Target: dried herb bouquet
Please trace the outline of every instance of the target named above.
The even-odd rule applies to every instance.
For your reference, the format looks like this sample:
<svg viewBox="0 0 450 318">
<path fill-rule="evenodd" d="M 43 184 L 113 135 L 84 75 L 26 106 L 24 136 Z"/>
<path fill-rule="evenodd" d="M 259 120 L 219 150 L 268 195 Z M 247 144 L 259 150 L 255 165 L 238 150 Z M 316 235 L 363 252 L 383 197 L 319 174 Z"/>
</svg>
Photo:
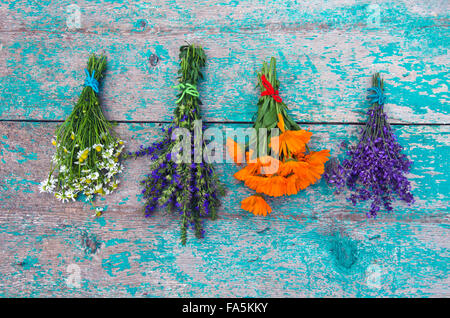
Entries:
<svg viewBox="0 0 450 318">
<path fill-rule="evenodd" d="M 48 177 L 40 185 L 41 192 L 54 193 L 55 197 L 63 202 L 76 199 L 79 194 L 85 195 L 87 201 L 91 202 L 96 194 L 104 195 L 113 192 L 118 186 L 117 175 L 123 170 L 119 158 L 124 147 L 124 142 L 115 136 L 112 130 L 112 124 L 105 118 L 98 100 L 99 82 L 106 68 L 106 57 L 93 55 L 90 56 L 85 72 L 86 78 L 82 92 L 70 115 L 56 130 L 52 143 L 56 147 Z"/>
<path fill-rule="evenodd" d="M 206 64 L 206 56 L 204 51 L 201 47 L 194 45 L 185 45 L 180 48 L 179 59 L 180 57 L 179 83 L 176 87 L 179 92 L 173 119 L 168 129 L 163 128 L 163 138 L 147 147 L 142 146 L 138 151 L 128 154 L 135 157 L 148 156 L 153 160 L 150 164 L 150 172 L 141 183 L 143 187 L 142 193 L 146 203 L 144 214 L 147 218 L 159 207 L 172 212 L 178 212 L 181 217 L 181 243 L 186 245 L 187 237 L 187 228 L 192 227 L 198 239 L 204 236 L 202 218 L 208 217 L 214 220 L 217 216 L 217 209 L 220 204 L 219 198 L 224 194 L 224 187 L 220 182 L 213 166 L 201 157 L 195 155 L 194 149 L 203 149 L 205 144 L 202 138 L 200 142 L 191 136 L 198 132 L 195 123 L 201 120 L 200 109 L 201 102 L 197 88 L 198 81 L 203 77 L 201 70 Z M 183 143 L 189 146 L 189 152 L 181 154 L 180 147 Z"/>
<path fill-rule="evenodd" d="M 387 116 L 384 109 L 386 98 L 384 94 L 384 82 L 378 72 L 372 78 L 372 85 L 368 99 L 371 105 L 367 111 L 368 119 L 361 131 L 359 142 L 350 148 L 347 153 L 349 157 L 341 163 L 335 159 L 327 165 L 325 178 L 329 184 L 336 186 L 337 192 L 342 191 L 346 188 L 351 192 L 349 199 L 353 205 L 363 201 L 372 201 L 370 210 L 366 213 L 368 218 L 375 218 L 382 207 L 389 211 L 393 210 L 392 203 L 395 197 L 408 203 L 413 203 L 414 199 L 411 191 L 411 187 L 406 175 L 410 170 L 412 163 L 403 152 L 403 148 L 398 142 L 397 138 L 387 120 Z"/>
</svg>

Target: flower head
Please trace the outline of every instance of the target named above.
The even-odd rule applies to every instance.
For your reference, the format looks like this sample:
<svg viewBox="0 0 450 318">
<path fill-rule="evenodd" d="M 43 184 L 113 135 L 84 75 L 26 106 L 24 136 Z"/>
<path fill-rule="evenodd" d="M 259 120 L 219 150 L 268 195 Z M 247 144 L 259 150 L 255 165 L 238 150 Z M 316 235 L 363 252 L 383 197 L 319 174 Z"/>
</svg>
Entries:
<svg viewBox="0 0 450 318">
<path fill-rule="evenodd" d="M 92 147 L 92 149 L 97 150 L 95 151 L 100 152 L 102 150 L 103 146 L 102 144 L 94 144 Z"/>
<path fill-rule="evenodd" d="M 271 213 L 272 209 L 262 197 L 258 195 L 253 195 L 249 197 L 242 200 L 241 204 L 241 208 L 254 214 L 255 215 L 259 215 L 266 216 L 266 215 Z"/>
<path fill-rule="evenodd" d="M 402 152 L 402 147 L 398 142 L 388 122 L 383 106 L 384 100 L 382 89 L 383 83 L 377 73 L 373 79 L 375 95 L 371 95 L 371 106 L 368 111 L 368 119 L 361 133 L 360 139 L 357 145 L 351 147 L 347 152 L 348 158 L 341 163 L 334 159 L 327 167 L 325 178 L 328 183 L 337 187 L 337 191 L 342 191 L 346 186 L 350 191 L 349 201 L 354 205 L 362 201 L 372 201 L 370 209 L 367 213 L 368 218 L 375 218 L 383 206 L 388 211 L 392 211 L 392 203 L 395 196 L 408 203 L 414 202 L 410 184 L 405 175 L 409 170 L 412 164 Z"/>
</svg>

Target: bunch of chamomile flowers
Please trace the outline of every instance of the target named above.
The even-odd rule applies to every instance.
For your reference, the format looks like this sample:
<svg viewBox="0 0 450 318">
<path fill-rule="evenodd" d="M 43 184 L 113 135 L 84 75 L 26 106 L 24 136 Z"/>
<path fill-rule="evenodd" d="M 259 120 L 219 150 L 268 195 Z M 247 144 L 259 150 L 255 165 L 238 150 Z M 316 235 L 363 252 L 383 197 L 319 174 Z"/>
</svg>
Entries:
<svg viewBox="0 0 450 318">
<path fill-rule="evenodd" d="M 120 159 L 124 146 L 124 142 L 115 136 L 112 130 L 112 123 L 105 118 L 98 100 L 98 82 L 101 78 L 106 67 L 106 57 L 91 55 L 86 71 L 86 81 L 79 99 L 68 118 L 57 128 L 52 143 L 56 149 L 51 161 L 51 167 L 49 175 L 39 186 L 41 192 L 53 193 L 58 200 L 65 202 L 76 199 L 82 193 L 87 201 L 92 201 L 95 195 L 106 195 L 114 191 L 118 186 L 119 182 L 117 178 L 123 169 Z"/>
</svg>

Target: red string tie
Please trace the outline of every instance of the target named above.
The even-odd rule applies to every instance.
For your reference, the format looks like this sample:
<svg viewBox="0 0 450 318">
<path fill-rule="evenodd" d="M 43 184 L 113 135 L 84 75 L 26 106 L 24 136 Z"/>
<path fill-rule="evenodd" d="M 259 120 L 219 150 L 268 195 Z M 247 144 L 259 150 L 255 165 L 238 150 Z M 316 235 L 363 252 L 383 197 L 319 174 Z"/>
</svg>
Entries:
<svg viewBox="0 0 450 318">
<path fill-rule="evenodd" d="M 261 78 L 263 86 L 267 89 L 265 91 L 261 92 L 261 96 L 272 96 L 274 100 L 280 103 L 283 101 L 279 95 L 278 90 L 275 91 L 270 82 L 266 79 L 265 75 L 262 75 Z"/>
</svg>

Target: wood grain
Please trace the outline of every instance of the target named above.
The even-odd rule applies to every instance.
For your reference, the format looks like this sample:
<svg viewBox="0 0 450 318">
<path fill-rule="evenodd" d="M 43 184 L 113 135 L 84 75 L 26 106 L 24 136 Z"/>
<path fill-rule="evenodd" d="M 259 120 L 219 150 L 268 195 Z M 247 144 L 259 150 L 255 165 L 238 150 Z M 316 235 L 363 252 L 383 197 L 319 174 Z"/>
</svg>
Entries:
<svg viewBox="0 0 450 318">
<path fill-rule="evenodd" d="M 64 209 L 68 205 L 60 203 L 49 195 L 38 194 L 37 184 L 46 177 L 49 170 L 50 161 L 54 148 L 50 141 L 57 125 L 53 123 L 0 123 L 0 144 L 4 147 L 0 153 L 0 162 L 2 162 L 1 176 L 3 180 L 3 188 L 0 194 L 2 208 L 46 210 L 51 209 Z M 400 215 L 404 217 L 437 217 L 446 212 L 449 186 L 447 166 L 444 159 L 449 155 L 450 145 L 448 136 L 450 131 L 448 126 L 430 126 L 426 127 L 409 126 L 398 128 L 396 132 L 400 141 L 405 147 L 405 152 L 415 163 L 409 176 L 417 202 L 411 207 L 400 205 L 393 217 Z M 289 199 L 289 204 L 283 204 L 284 200 L 274 199 L 282 214 L 308 214 L 309 208 L 318 218 L 329 214 L 341 214 L 339 209 L 358 211 L 362 221 L 365 217 L 360 207 L 352 209 L 344 196 L 334 197 L 332 189 L 322 182 Z M 126 161 L 122 180 L 123 184 L 117 194 L 109 196 L 105 202 L 111 210 L 124 208 L 136 210 L 143 204 L 135 198 L 139 191 L 139 182 L 147 172 L 145 168 L 148 159 L 140 158 Z M 314 134 L 311 141 L 311 149 L 331 149 L 332 156 L 343 157 L 343 153 L 351 143 L 356 141 L 358 126 L 352 125 L 305 125 L 304 128 L 310 129 Z M 160 124 L 120 124 L 117 129 L 118 134 L 126 141 L 128 150 L 137 150 L 140 144 L 148 144 L 160 136 Z M 225 163 L 217 165 L 223 181 L 229 189 L 229 194 L 224 203 L 224 211 L 242 212 L 239 207 L 239 203 L 246 193 L 250 193 L 232 176 L 238 169 L 233 163 Z M 215 124 L 208 127 L 222 131 L 225 140 L 225 131 L 249 125 Z M 82 209 L 82 202 L 69 205 Z M 292 208 L 306 204 L 306 206 L 294 212 Z M 427 147 L 422 146 L 426 141 Z M 224 161 L 230 159 L 225 156 Z M 345 142 L 345 146 L 340 145 Z"/>
<path fill-rule="evenodd" d="M 37 192 L 37 183 L 45 177 L 53 147 L 49 141 L 55 128 L 54 123 L 1 123 L 0 130 L 2 145 L 0 178 L 3 182 L 0 193 L 0 235 L 3 242 L 0 285 L 4 286 L 3 296 L 222 296 L 270 296 L 274 297 L 317 296 L 448 296 L 448 207 L 448 187 L 447 168 L 441 156 L 447 156 L 450 148 L 447 127 L 402 127 L 396 131 L 415 163 L 411 177 L 417 202 L 410 207 L 398 203 L 393 214 L 381 214 L 379 220 L 366 220 L 364 212 L 367 206 L 352 207 L 342 196 L 335 197 L 323 181 L 288 200 L 271 200 L 274 211 L 270 217 L 260 219 L 240 210 L 239 203 L 249 192 L 231 176 L 237 168 L 229 164 L 219 165 L 219 171 L 228 189 L 218 221 L 206 221 L 207 237 L 202 240 L 190 239 L 185 249 L 178 244 L 178 219 L 160 211 L 147 220 L 142 216 L 138 182 L 145 173 L 146 159 L 128 160 L 119 191 L 98 201 L 108 209 L 101 218 L 93 218 L 94 211 L 86 204 L 79 202 L 63 205 L 50 196 Z M 310 125 L 315 134 L 311 146 L 319 148 L 331 144 L 334 156 L 342 153 L 338 141 L 356 133 L 357 126 L 349 125 Z M 127 148 L 132 149 L 157 137 L 159 124 L 120 124 L 116 130 L 128 143 Z M 71 264 L 79 265 L 82 281 L 80 288 L 69 288 L 65 281 L 69 275 L 66 268 Z M 373 267 L 380 272 L 378 286 L 371 281 Z M 428 149 L 420 149 L 423 138 L 427 138 Z"/>
<path fill-rule="evenodd" d="M 27 21 L 26 31 L 16 26 L 0 30 L 0 38 L 3 48 L 0 54 L 1 100 L 0 119 L 64 119 L 69 113 L 81 89 L 87 57 L 90 53 L 105 52 L 109 58 L 108 71 L 102 87 L 102 97 L 108 117 L 115 120 L 160 121 L 169 119 L 175 94 L 173 88 L 178 60 L 178 48 L 185 40 L 202 44 L 207 51 L 208 63 L 200 90 L 205 106 L 205 119 L 211 121 L 251 121 L 257 99 L 255 72 L 273 55 L 278 58 L 279 76 L 282 83 L 280 94 L 290 106 L 297 119 L 306 122 L 353 122 L 362 120 L 366 108 L 365 97 L 371 74 L 380 70 L 387 80 L 388 110 L 394 123 L 449 123 L 448 104 L 448 21 L 444 12 L 436 17 L 419 15 L 403 7 L 388 7 L 378 28 L 366 24 L 368 7 L 354 3 L 341 7 L 336 5 L 336 15 L 342 14 L 342 22 L 325 21 L 321 25 L 319 17 L 329 15 L 326 9 L 310 23 L 303 22 L 302 17 L 313 14 L 300 10 L 297 16 L 294 8 L 279 8 L 280 18 L 286 17 L 286 23 L 274 29 L 269 22 L 264 23 L 262 12 L 258 9 L 249 15 L 239 11 L 245 2 L 233 9 L 225 5 L 225 16 L 214 17 L 220 5 L 198 12 L 198 21 L 195 14 L 190 18 L 168 14 L 173 11 L 183 10 L 169 1 L 161 6 L 160 12 L 166 12 L 167 17 L 155 17 L 154 23 L 160 27 L 158 33 L 148 29 L 130 31 L 131 22 L 141 21 L 129 11 L 132 7 L 110 4 L 97 11 L 98 5 L 88 5 L 81 18 L 87 17 L 86 25 L 78 30 L 67 30 L 65 15 L 51 6 L 39 14 L 32 10 L 16 13 L 15 8 L 1 10 L 7 20 L 19 14 L 18 21 Z M 160 59 L 155 67 L 150 64 L 149 57 L 155 53 Z M 198 27 L 199 21 L 208 20 L 205 16 L 218 21 Z M 44 14 L 45 21 L 35 20 Z M 413 22 L 399 23 L 409 18 Z"/>
</svg>

